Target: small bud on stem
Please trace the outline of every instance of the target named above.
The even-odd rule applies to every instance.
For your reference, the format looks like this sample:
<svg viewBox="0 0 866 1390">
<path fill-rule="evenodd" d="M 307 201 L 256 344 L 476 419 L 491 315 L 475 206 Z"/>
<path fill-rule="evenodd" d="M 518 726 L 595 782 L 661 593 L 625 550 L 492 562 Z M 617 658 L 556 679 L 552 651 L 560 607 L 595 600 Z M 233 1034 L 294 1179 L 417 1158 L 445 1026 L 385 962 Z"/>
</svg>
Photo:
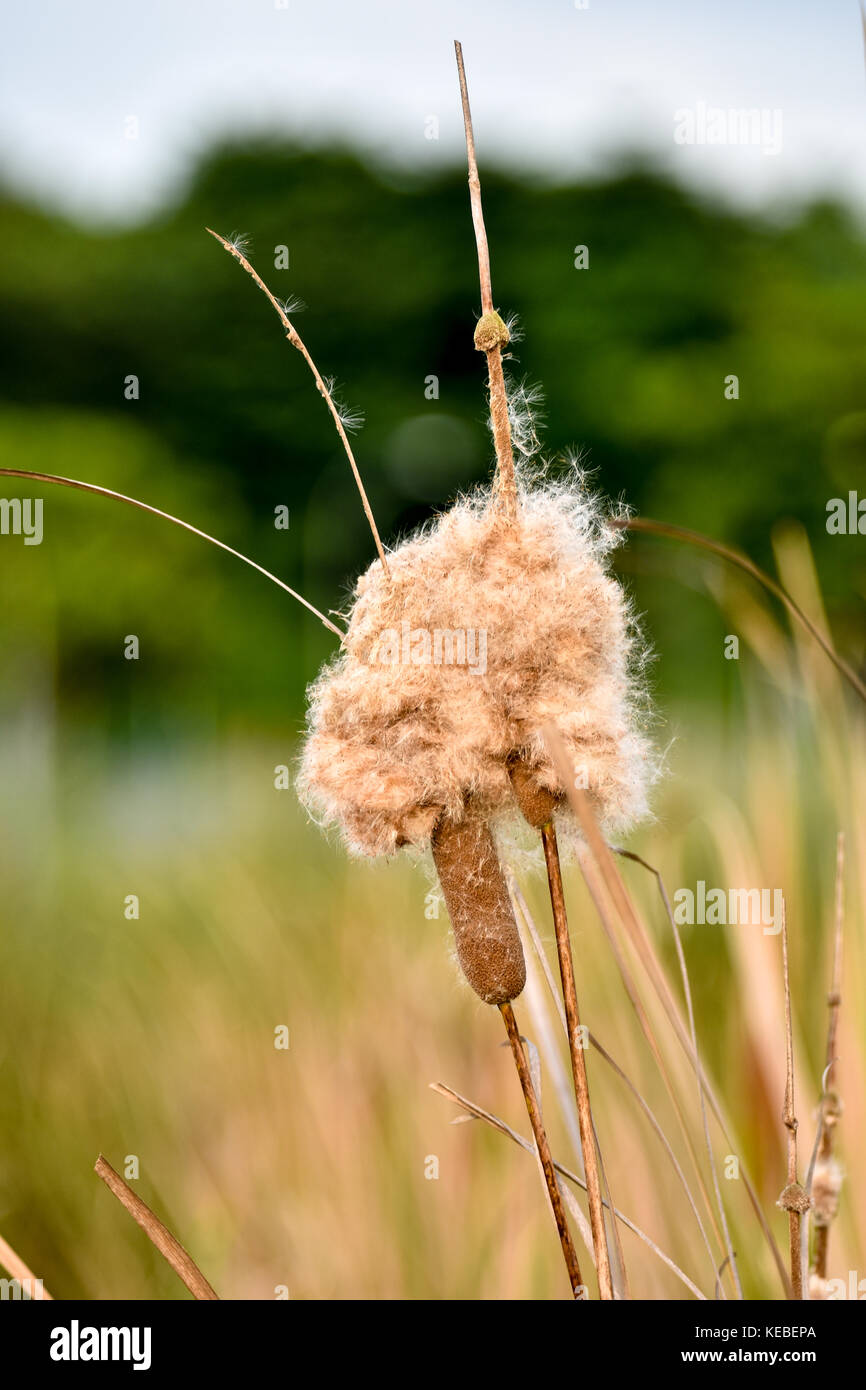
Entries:
<svg viewBox="0 0 866 1390">
<path fill-rule="evenodd" d="M 524 818 L 531 827 L 540 830 L 552 820 L 555 812 L 562 799 L 559 795 L 540 785 L 530 769 L 521 757 L 509 761 L 509 773 L 516 802 Z"/>
</svg>

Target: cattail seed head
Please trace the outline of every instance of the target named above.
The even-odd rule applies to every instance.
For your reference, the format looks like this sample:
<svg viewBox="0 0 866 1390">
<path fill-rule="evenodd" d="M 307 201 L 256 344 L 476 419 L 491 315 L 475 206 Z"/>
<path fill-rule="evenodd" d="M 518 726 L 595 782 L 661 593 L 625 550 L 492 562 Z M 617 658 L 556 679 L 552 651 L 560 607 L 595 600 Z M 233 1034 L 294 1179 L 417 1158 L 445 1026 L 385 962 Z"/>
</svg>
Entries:
<svg viewBox="0 0 866 1390">
<path fill-rule="evenodd" d="M 635 667 L 640 651 L 625 594 L 606 568 L 607 554 L 619 539 L 576 473 L 567 484 L 522 487 L 513 524 L 491 503 L 489 490 L 463 500 L 388 555 L 390 578 L 377 560 L 358 581 L 343 650 L 310 690 L 309 729 L 297 785 L 303 801 L 319 821 L 338 825 L 352 851 L 376 857 L 405 845 L 426 846 L 441 816 L 458 823 L 467 797 L 490 819 L 514 818 L 518 806 L 510 766 L 521 760 L 520 795 L 528 807 L 533 796 L 561 801 L 560 823 L 569 824 L 565 793 L 540 731 L 553 721 L 608 833 L 621 830 L 644 814 L 654 763 L 637 714 Z"/>
<path fill-rule="evenodd" d="M 561 794 L 539 784 L 538 780 L 521 757 L 509 760 L 509 773 L 514 796 L 521 813 L 529 825 L 536 829 L 540 829 L 551 821 L 562 800 Z"/>
</svg>

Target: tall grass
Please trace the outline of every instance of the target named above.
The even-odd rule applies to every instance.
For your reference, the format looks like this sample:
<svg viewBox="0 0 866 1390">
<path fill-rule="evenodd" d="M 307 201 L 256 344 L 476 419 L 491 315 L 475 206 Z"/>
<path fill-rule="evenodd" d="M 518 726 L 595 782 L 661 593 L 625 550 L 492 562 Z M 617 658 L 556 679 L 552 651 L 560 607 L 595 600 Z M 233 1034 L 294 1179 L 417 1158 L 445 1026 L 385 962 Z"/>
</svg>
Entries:
<svg viewBox="0 0 866 1390">
<path fill-rule="evenodd" d="M 429 881 L 412 865 L 347 862 L 273 785 L 272 771 L 292 750 L 263 740 L 227 739 L 205 759 L 143 757 L 140 767 L 118 766 L 109 746 L 80 741 L 47 704 L 3 735 L 0 942 L 0 1230 L 57 1297 L 185 1297 L 179 1284 L 92 1176 L 100 1149 L 121 1172 L 127 1154 L 139 1156 L 139 1194 L 158 1211 L 224 1297 L 272 1298 L 280 1285 L 294 1298 L 544 1298 L 568 1295 L 532 1160 L 479 1122 L 452 1125 L 457 1112 L 428 1086 L 441 1080 L 525 1132 L 525 1115 L 508 1053 L 447 955 L 447 917 L 430 918 Z M 863 801 L 866 764 L 862 713 L 821 653 L 784 627 L 784 618 L 742 580 L 713 567 L 704 573 L 717 602 L 741 637 L 742 706 L 725 721 L 688 709 L 667 711 L 675 735 L 656 820 L 629 844 L 661 872 L 671 894 L 679 886 L 783 887 L 787 900 L 801 1153 L 810 1152 L 824 1060 L 832 947 L 836 831 L 847 832 L 845 971 L 834 1086 L 845 1102 L 836 1148 L 849 1174 L 830 1241 L 829 1276 L 866 1275 L 866 1205 L 857 1176 L 866 1139 L 866 989 Z M 709 1123 L 746 1296 L 778 1298 L 781 1285 L 740 1181 L 723 1176 L 729 1152 L 748 1165 L 777 1240 L 784 1250 L 787 1218 L 774 1205 L 785 1181 L 784 1018 L 780 939 L 754 927 L 683 926 L 701 1055 L 734 1129 L 732 1149 Z M 712 1264 L 667 1153 L 627 1086 L 590 1051 L 593 1109 L 613 1201 L 712 1297 Z M 694 1187 L 688 1151 L 657 1069 L 642 1037 L 578 870 L 565 875 L 584 1021 L 640 1089 Z M 576 1168 L 571 1117 L 557 1105 L 556 1065 L 521 999 L 520 1026 L 541 1048 L 545 1120 L 557 1160 Z M 652 875 L 628 861 L 620 867 L 677 990 L 676 951 Z M 790 529 L 778 535 L 779 575 L 816 622 L 824 619 L 804 537 Z M 625 1229 L 620 1237 L 634 1297 L 688 1297 L 672 1273 Z M 643 993 L 699 1154 L 703 1139 L 693 1075 L 649 991 Z M 544 878 L 521 881 L 554 962 Z M 568 1055 L 550 1017 L 560 1076 L 568 1077 Z M 124 918 L 125 896 L 140 896 L 140 920 Z M 274 1049 L 277 1026 L 290 1028 L 289 1051 Z"/>
</svg>

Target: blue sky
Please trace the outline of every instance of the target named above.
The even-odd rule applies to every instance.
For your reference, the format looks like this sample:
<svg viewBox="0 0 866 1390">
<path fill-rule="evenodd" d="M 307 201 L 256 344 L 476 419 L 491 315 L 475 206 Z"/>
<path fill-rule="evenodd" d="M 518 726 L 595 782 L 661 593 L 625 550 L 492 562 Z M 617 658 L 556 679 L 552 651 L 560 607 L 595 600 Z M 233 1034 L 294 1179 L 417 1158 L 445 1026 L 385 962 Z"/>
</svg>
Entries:
<svg viewBox="0 0 866 1390">
<path fill-rule="evenodd" d="M 457 36 L 464 44 L 481 166 L 505 163 L 547 174 L 604 173 L 623 149 L 642 150 L 681 179 L 745 205 L 788 204 L 819 193 L 838 194 L 866 210 L 866 80 L 858 0 L 619 0 L 470 0 L 317 0 L 40 0 L 7 8 L 0 68 L 0 176 L 24 195 L 88 221 L 135 221 L 178 192 L 198 153 L 220 135 L 275 130 L 308 142 L 339 136 L 381 163 L 422 169 L 463 156 L 452 43 Z M 772 154 L 760 143 L 675 143 L 675 111 L 759 109 L 781 130 L 781 149 Z M 424 138 L 430 116 L 438 120 L 438 140 Z M 129 116 L 137 120 L 137 138 L 128 139 Z"/>
</svg>

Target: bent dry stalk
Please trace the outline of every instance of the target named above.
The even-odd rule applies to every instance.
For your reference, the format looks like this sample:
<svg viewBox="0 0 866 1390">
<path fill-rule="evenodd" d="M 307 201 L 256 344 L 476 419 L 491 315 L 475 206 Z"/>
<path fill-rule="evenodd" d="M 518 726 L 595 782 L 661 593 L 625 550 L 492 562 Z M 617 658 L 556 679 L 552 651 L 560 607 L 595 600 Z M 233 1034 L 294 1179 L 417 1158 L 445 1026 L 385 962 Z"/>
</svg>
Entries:
<svg viewBox="0 0 866 1390">
<path fill-rule="evenodd" d="M 159 1252 L 197 1300 L 206 1301 L 219 1301 L 219 1297 L 185 1249 L 100 1153 L 93 1169 L 114 1195 L 144 1231 Z"/>
<path fill-rule="evenodd" d="M 535 1140 L 538 1158 L 547 1187 L 574 1298 L 581 1299 L 585 1294 L 578 1261 L 570 1233 L 549 1144 L 542 1120 L 538 1100 L 532 1084 L 531 1076 L 511 1003 L 507 1002 L 500 1005 L 513 1056 L 520 1080 Z"/>
<path fill-rule="evenodd" d="M 279 302 L 256 271 L 238 243 L 238 239 L 225 238 L 210 228 L 205 228 L 243 268 L 267 298 L 277 313 L 284 328 L 287 340 L 301 353 L 313 376 L 317 389 L 327 405 L 351 469 L 368 523 L 385 575 L 389 574 L 388 563 L 364 485 L 347 434 L 348 419 L 335 402 L 329 384 L 321 375 L 305 344 L 289 318 L 284 305 Z"/>
<path fill-rule="evenodd" d="M 593 1247 L 601 1300 L 612 1300 L 614 1296 L 604 1217 L 604 1208 L 581 1025 L 580 1021 L 570 935 L 567 918 L 556 834 L 553 817 L 560 798 L 533 783 L 522 760 L 515 760 L 510 767 L 511 781 L 520 810 L 529 824 L 540 833 L 545 857 L 567 1026 L 569 1049 L 586 1179 Z"/>
<path fill-rule="evenodd" d="M 834 947 L 831 988 L 827 998 L 829 1014 L 818 1131 L 814 1155 L 810 1165 L 807 1189 L 812 1200 L 810 1219 L 815 1231 L 814 1260 L 810 1275 L 809 1292 L 811 1297 L 826 1298 L 830 1231 L 837 1216 L 843 1180 L 842 1169 L 834 1154 L 837 1127 L 842 1116 L 842 1102 L 835 1086 L 829 1086 L 829 1077 L 838 1060 L 836 1051 L 839 1016 L 842 1000 L 842 954 L 843 948 L 845 840 L 843 831 L 837 833 Z M 808 1222 L 803 1233 L 804 1252 L 807 1253 Z"/>
<path fill-rule="evenodd" d="M 5 1268 L 11 1277 L 21 1285 L 22 1289 L 27 1291 L 30 1298 L 35 1301 L 53 1301 L 52 1295 L 45 1289 L 42 1280 L 37 1278 L 13 1248 L 0 1235 L 0 1268 Z"/>
<path fill-rule="evenodd" d="M 785 1010 L 786 1056 L 786 1081 L 782 1119 L 787 1132 L 787 1183 L 778 1200 L 778 1206 L 788 1214 L 789 1236 L 790 1270 L 793 1300 L 800 1301 L 804 1298 L 804 1288 L 802 1246 L 802 1222 L 811 1205 L 811 1199 L 798 1179 L 798 1150 L 797 1133 L 799 1125 L 795 1110 L 794 1084 L 795 1080 L 789 967 L 788 958 L 788 935 L 786 906 L 783 898 L 782 931 L 782 946 Z"/>
</svg>

